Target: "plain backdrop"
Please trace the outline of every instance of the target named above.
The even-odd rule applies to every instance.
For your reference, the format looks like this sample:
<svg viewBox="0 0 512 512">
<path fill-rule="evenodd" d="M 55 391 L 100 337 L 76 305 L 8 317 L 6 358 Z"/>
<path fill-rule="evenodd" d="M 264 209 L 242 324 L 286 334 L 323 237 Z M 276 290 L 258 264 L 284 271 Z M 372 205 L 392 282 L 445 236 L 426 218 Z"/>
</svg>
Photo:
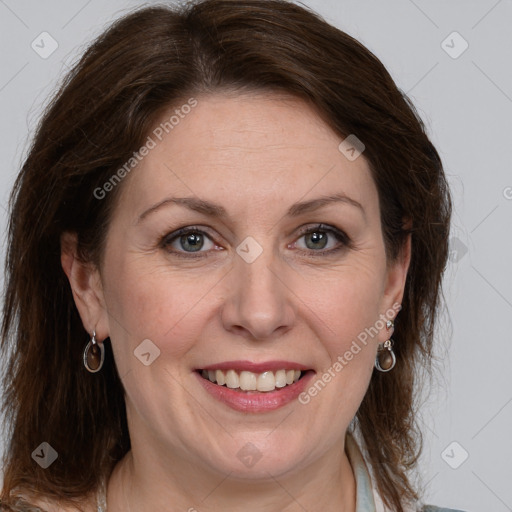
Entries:
<svg viewBox="0 0 512 512">
<path fill-rule="evenodd" d="M 439 359 L 443 375 L 429 395 L 423 414 L 425 445 L 420 467 L 429 502 L 473 512 L 512 512 L 512 338 L 511 333 L 512 303 L 512 159 L 511 155 L 512 137 L 512 2 L 508 0 L 457 1 L 435 0 L 308 0 L 304 3 L 321 14 L 330 22 L 360 40 L 383 61 L 400 88 L 410 96 L 425 122 L 430 136 L 441 154 L 453 193 L 454 205 L 450 261 L 445 278 L 446 310 L 439 334 Z M 63 0 L 0 0 L 0 192 L 0 228 L 5 234 L 7 199 L 43 106 L 64 73 L 89 42 L 115 18 L 143 4 L 135 1 Z M 2 237 L 2 262 L 5 252 L 5 236 Z M 59 45 L 48 57 L 52 46 Z M 45 37 L 44 52 L 40 40 Z"/>
</svg>

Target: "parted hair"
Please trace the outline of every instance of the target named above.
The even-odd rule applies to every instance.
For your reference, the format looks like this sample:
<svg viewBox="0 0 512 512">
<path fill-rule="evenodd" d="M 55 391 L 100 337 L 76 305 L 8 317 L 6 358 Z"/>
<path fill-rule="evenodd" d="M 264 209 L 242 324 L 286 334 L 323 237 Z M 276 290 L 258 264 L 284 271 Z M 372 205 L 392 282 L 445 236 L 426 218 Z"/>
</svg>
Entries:
<svg viewBox="0 0 512 512">
<path fill-rule="evenodd" d="M 440 157 L 428 137 L 423 123 L 409 99 L 400 91 L 379 59 L 359 42 L 303 6 L 280 0 L 203 0 L 182 5 L 143 7 L 118 19 L 92 43 L 65 77 L 44 112 L 10 196 L 1 346 L 5 367 L 3 411 L 8 439 L 4 460 L 4 479 L 1 498 L 6 507 L 15 502 L 18 492 L 25 491 L 64 503 L 75 503 L 98 488 L 99 482 L 130 449 L 123 389 L 108 342 L 103 370 L 93 375 L 84 369 L 81 352 L 90 337 L 83 325 L 60 261 L 62 232 L 77 233 L 79 257 L 101 268 L 107 229 L 123 182 L 100 201 L 94 194 L 141 146 L 162 113 L 185 98 L 225 90 L 283 92 L 307 101 L 341 139 L 353 133 L 365 144 L 364 153 L 378 191 L 383 235 L 389 261 L 399 257 L 409 234 L 412 250 L 403 301 L 394 332 L 396 367 L 389 373 L 374 371 L 368 389 L 351 427 L 360 434 L 381 498 L 393 511 L 402 512 L 404 504 L 419 497 L 410 474 L 417 464 L 422 445 L 417 416 L 417 389 L 432 366 L 434 334 L 442 301 L 442 278 L 447 260 L 451 200 Z M 48 442 L 59 455 L 53 464 L 44 470 L 30 456 L 41 442 Z"/>
</svg>

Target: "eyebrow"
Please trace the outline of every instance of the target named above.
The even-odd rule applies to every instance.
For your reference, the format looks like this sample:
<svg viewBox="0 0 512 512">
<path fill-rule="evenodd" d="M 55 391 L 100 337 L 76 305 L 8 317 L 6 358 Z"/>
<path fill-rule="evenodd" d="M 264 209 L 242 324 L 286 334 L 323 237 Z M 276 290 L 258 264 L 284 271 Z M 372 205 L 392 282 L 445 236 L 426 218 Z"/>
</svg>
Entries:
<svg viewBox="0 0 512 512">
<path fill-rule="evenodd" d="M 167 198 L 159 202 L 143 212 L 137 219 L 136 224 L 138 224 L 149 215 L 171 204 L 177 204 L 185 207 L 189 209 L 214 218 L 225 219 L 228 217 L 227 211 L 220 205 L 208 201 L 193 197 L 175 197 L 173 198 Z M 333 194 L 335 195 L 325 196 L 311 200 L 293 204 L 288 210 L 286 215 L 292 217 L 296 217 L 303 214 L 315 211 L 329 204 L 335 203 L 339 203 L 351 205 L 359 209 L 366 220 L 365 211 L 361 203 L 343 194 Z"/>
</svg>

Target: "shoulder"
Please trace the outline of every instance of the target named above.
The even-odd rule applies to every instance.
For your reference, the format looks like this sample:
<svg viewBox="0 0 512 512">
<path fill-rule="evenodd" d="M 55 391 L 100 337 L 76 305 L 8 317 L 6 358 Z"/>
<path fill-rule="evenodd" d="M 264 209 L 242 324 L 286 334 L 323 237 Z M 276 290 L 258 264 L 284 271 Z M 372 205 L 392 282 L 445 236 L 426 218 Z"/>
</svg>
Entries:
<svg viewBox="0 0 512 512">
<path fill-rule="evenodd" d="M 438 507 L 431 505 L 425 505 L 421 510 L 421 512 L 464 512 L 464 511 L 453 509 Z"/>
</svg>

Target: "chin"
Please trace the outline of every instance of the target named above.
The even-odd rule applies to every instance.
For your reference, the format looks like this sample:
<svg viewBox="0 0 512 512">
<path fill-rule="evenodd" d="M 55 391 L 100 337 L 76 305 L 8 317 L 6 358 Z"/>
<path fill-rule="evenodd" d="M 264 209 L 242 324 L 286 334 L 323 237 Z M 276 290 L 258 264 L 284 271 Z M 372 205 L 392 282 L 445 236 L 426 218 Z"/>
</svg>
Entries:
<svg viewBox="0 0 512 512">
<path fill-rule="evenodd" d="M 267 432 L 252 435 L 246 433 L 242 436 L 232 436 L 237 440 L 229 444 L 218 457 L 211 459 L 207 462 L 222 474 L 229 474 L 231 478 L 236 478 L 244 480 L 267 480 L 271 477 L 277 477 L 298 469 L 303 461 L 300 456 L 304 451 L 304 447 L 293 443 L 288 435 L 286 445 L 277 436 L 273 443 L 269 438 L 274 434 Z"/>
</svg>

